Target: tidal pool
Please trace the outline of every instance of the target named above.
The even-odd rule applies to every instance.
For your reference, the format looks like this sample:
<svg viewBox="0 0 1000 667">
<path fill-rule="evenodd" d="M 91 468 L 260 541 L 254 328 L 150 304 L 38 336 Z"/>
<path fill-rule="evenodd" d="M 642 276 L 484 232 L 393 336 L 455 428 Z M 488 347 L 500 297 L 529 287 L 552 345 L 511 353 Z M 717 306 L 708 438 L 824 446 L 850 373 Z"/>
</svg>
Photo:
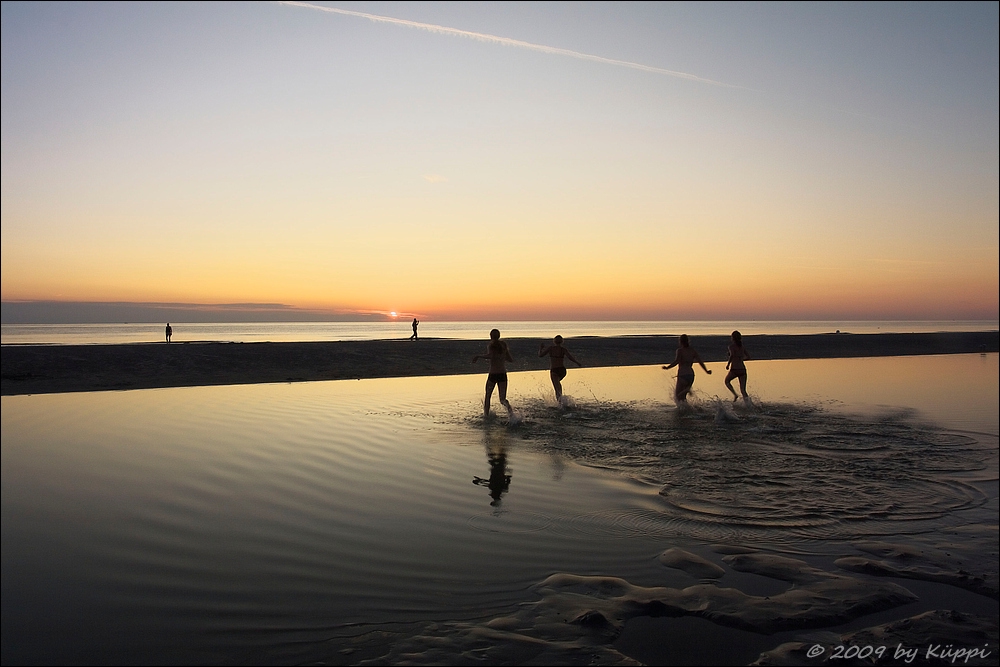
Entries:
<svg viewBox="0 0 1000 667">
<path fill-rule="evenodd" d="M 585 662 L 589 646 L 643 660 L 747 662 L 795 635 L 796 626 L 742 627 L 738 616 L 663 618 L 641 613 L 603 639 L 553 632 L 551 609 L 566 607 L 565 587 L 585 585 L 572 577 L 616 578 L 635 586 L 681 590 L 700 581 L 689 568 L 665 567 L 657 557 L 671 547 L 713 562 L 725 571 L 712 585 L 770 599 L 789 585 L 760 573 L 764 565 L 721 559 L 744 551 L 806 561 L 812 567 L 873 586 L 887 580 L 844 558 L 871 558 L 877 542 L 931 551 L 953 545 L 954 563 L 938 557 L 937 579 L 896 572 L 890 579 L 912 593 L 881 609 L 845 618 L 804 620 L 800 628 L 842 631 L 943 608 L 996 617 L 998 354 L 749 363 L 754 408 L 732 407 L 719 376 L 698 375 L 694 411 L 681 416 L 670 402 L 671 375 L 655 367 L 571 370 L 564 384 L 577 406 L 567 411 L 555 406 L 546 372 L 512 373 L 510 398 L 524 421 L 516 426 L 481 419 L 482 376 L 418 378 L 2 397 L 2 645 L 4 663 L 210 663 L 512 662 L 530 656 L 501 620 L 518 615 L 518 635 L 539 643 L 556 662 Z M 953 569 L 983 578 L 980 588 L 946 576 Z M 501 656 L 474 643 L 495 630 L 490 647 L 509 645 Z M 543 614 L 538 601 L 557 600 Z"/>
</svg>

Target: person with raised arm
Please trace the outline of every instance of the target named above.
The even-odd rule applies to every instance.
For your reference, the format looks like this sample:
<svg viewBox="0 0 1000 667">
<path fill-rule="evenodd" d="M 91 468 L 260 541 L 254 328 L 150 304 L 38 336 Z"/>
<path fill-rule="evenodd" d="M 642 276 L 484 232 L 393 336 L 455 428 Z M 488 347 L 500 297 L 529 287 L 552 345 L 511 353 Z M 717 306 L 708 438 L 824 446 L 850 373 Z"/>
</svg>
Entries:
<svg viewBox="0 0 1000 667">
<path fill-rule="evenodd" d="M 679 404 L 686 404 L 688 395 L 691 391 L 695 377 L 693 365 L 696 361 L 708 375 L 713 372 L 707 368 L 694 348 L 690 347 L 689 340 L 687 334 L 681 334 L 679 341 L 679 346 L 676 351 L 675 359 L 671 364 L 662 367 L 665 371 L 676 366 L 679 368 L 675 390 L 675 401 Z"/>
<path fill-rule="evenodd" d="M 563 347 L 563 339 L 561 335 L 556 335 L 553 340 L 553 345 L 547 346 L 543 343 L 540 344 L 539 353 L 539 357 L 549 356 L 551 361 L 550 370 L 550 378 L 554 388 L 557 402 L 562 400 L 562 388 L 561 381 L 566 377 L 567 371 L 565 364 L 565 358 L 568 358 L 579 366 L 583 365 L 573 356 L 567 348 Z"/>
</svg>

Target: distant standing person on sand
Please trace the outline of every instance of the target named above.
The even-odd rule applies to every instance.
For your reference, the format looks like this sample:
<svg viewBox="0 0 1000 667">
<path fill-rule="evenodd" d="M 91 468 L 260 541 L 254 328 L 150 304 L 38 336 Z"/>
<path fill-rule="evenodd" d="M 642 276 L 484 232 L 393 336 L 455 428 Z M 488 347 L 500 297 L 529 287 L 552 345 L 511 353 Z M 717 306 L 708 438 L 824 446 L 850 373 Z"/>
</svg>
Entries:
<svg viewBox="0 0 1000 667">
<path fill-rule="evenodd" d="M 488 359 L 490 363 L 489 372 L 485 387 L 484 418 L 489 418 L 491 397 L 495 386 L 499 388 L 499 401 L 507 409 L 509 417 L 513 415 L 513 411 L 506 397 L 508 379 L 505 365 L 506 361 L 513 361 L 507 343 L 500 340 L 500 330 L 492 329 L 490 333 L 491 341 L 488 345 L 486 354 L 474 356 L 471 362 L 475 363 L 481 359 Z"/>
<path fill-rule="evenodd" d="M 168 321 L 165 328 L 165 335 L 166 343 L 170 344 L 172 333 L 172 327 Z"/>
<path fill-rule="evenodd" d="M 561 335 L 556 335 L 553 340 L 553 345 L 546 347 L 544 343 L 540 343 L 539 357 L 549 356 L 551 360 L 550 373 L 550 378 L 554 388 L 557 401 L 561 401 L 562 395 L 562 390 L 561 381 L 566 377 L 567 371 L 565 364 L 565 358 L 568 358 L 579 366 L 583 366 L 576 360 L 567 348 L 563 347 L 563 339 Z"/>
<path fill-rule="evenodd" d="M 729 371 L 725 379 L 725 385 L 733 394 L 735 403 L 739 398 L 732 385 L 732 380 L 738 378 L 743 399 L 745 403 L 749 403 L 750 399 L 746 390 L 747 376 L 747 371 L 744 361 L 751 358 L 742 343 L 742 336 L 738 330 L 731 333 L 732 341 L 728 348 L 729 355 L 726 369 Z"/>
<path fill-rule="evenodd" d="M 693 365 L 696 361 L 708 375 L 711 371 L 706 367 L 695 349 L 690 347 L 689 340 L 687 334 L 681 334 L 679 341 L 680 345 L 677 349 L 674 362 L 666 366 L 662 366 L 665 371 L 675 366 L 679 367 L 675 392 L 675 399 L 677 403 L 686 403 L 695 378 Z"/>
<path fill-rule="evenodd" d="M 409 340 L 417 340 L 418 338 L 417 334 L 417 330 L 419 322 L 415 317 L 412 323 L 412 330 L 413 332 Z"/>
</svg>

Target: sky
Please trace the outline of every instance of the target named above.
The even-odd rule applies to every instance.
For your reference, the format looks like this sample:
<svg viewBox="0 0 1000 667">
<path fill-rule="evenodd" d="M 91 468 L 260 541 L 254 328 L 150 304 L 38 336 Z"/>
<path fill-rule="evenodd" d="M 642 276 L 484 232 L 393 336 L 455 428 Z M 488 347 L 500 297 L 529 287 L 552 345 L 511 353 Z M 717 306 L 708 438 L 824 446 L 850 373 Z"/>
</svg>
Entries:
<svg viewBox="0 0 1000 667">
<path fill-rule="evenodd" d="M 429 319 L 997 319 L 1000 287 L 998 3 L 809 4 L 503 3 L 2 3 L 2 179 L 2 301 L 274 305 L 280 309 L 348 315 L 392 312 Z"/>
</svg>

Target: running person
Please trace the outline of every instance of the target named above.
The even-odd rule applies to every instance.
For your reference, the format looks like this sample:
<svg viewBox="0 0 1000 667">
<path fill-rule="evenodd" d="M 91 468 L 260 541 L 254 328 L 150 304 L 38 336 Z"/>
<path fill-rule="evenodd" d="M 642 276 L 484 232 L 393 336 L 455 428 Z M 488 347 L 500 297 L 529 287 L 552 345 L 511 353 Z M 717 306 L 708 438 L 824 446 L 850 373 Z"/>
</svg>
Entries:
<svg viewBox="0 0 1000 667">
<path fill-rule="evenodd" d="M 747 376 L 747 370 L 744 362 L 751 358 L 742 343 L 742 336 L 738 330 L 731 333 L 732 341 L 728 348 L 729 355 L 726 369 L 729 371 L 725 379 L 725 385 L 733 394 L 735 403 L 739 398 L 732 385 L 732 380 L 738 378 L 742 395 L 744 402 L 749 402 L 749 397 L 746 390 Z"/>
<path fill-rule="evenodd" d="M 711 371 L 706 367 L 695 349 L 690 347 L 689 340 L 687 334 L 681 334 L 679 341 L 680 345 L 677 349 L 675 359 L 671 364 L 661 367 L 665 370 L 678 366 L 679 367 L 675 392 L 675 402 L 680 403 L 686 403 L 688 395 L 691 391 L 695 377 L 693 365 L 696 361 L 708 375 Z"/>
<path fill-rule="evenodd" d="M 486 354 L 473 356 L 473 364 L 481 359 L 489 359 L 490 367 L 485 389 L 484 412 L 484 419 L 489 417 L 491 397 L 495 387 L 499 387 L 499 401 L 507 409 L 509 418 L 514 412 L 506 398 L 507 386 L 508 381 L 505 363 L 513 360 L 506 342 L 500 340 L 500 330 L 492 329 L 490 333 L 491 341 L 488 345 Z"/>
<path fill-rule="evenodd" d="M 560 401 L 562 396 L 562 389 L 561 382 L 566 376 L 567 370 L 565 364 L 565 358 L 568 358 L 579 366 L 583 365 L 571 354 L 569 350 L 562 345 L 563 339 L 561 335 L 556 335 L 553 340 L 553 345 L 546 347 L 544 343 L 540 343 L 539 353 L 539 357 L 549 356 L 551 360 L 550 373 L 550 378 L 554 388 L 557 401 Z"/>
</svg>

